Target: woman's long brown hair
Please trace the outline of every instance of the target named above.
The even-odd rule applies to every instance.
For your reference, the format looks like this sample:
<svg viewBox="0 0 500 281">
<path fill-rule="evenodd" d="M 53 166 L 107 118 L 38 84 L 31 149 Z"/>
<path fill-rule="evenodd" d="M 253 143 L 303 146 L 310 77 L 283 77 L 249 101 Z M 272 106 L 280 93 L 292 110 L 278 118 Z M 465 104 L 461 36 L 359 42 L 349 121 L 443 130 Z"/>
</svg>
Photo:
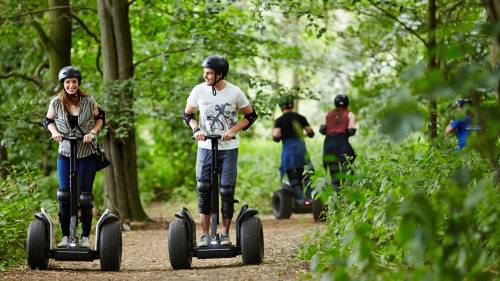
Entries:
<svg viewBox="0 0 500 281">
<path fill-rule="evenodd" d="M 75 98 L 73 98 L 68 94 L 66 93 L 62 84 L 61 85 L 62 89 L 59 93 L 59 98 L 64 109 L 69 113 L 71 112 L 70 109 L 70 105 L 73 105 L 78 106 L 80 101 L 81 96 L 82 97 L 86 97 L 88 95 L 79 89 L 81 88 L 79 88 L 75 96 Z"/>
</svg>

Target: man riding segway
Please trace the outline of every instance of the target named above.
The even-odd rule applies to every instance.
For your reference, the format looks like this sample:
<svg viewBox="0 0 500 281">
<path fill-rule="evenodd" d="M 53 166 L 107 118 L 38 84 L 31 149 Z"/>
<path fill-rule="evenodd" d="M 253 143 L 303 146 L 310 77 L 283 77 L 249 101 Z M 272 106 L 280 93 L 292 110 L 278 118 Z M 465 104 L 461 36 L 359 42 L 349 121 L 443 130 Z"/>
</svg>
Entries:
<svg viewBox="0 0 500 281">
<path fill-rule="evenodd" d="M 225 80 L 229 67 L 228 63 L 222 56 L 214 55 L 206 58 L 202 65 L 204 69 L 203 76 L 205 82 L 194 87 L 189 95 L 184 113 L 184 121 L 193 130 L 193 138 L 198 141 L 196 172 L 198 196 L 198 209 L 203 232 L 197 245 L 194 240 L 194 220 L 185 208 L 175 215 L 180 219 L 171 223 L 169 231 L 169 253 L 171 265 L 174 269 L 191 267 L 191 256 L 202 258 L 210 258 L 233 257 L 241 253 L 245 263 L 256 264 L 261 263 L 263 255 L 263 238 L 261 221 L 254 215 L 258 212 L 244 205 L 236 219 L 236 246 L 233 246 L 229 236 L 229 231 L 234 211 L 234 200 L 237 170 L 238 147 L 239 141 L 238 132 L 249 128 L 256 120 L 257 116 L 241 89 Z M 221 207 L 223 230 L 222 235 L 217 234 L 218 213 L 219 176 L 220 182 Z M 195 118 L 195 111 L 199 111 L 199 123 Z M 244 115 L 243 119 L 238 120 L 238 111 Z M 252 236 L 256 238 L 246 239 Z"/>
</svg>

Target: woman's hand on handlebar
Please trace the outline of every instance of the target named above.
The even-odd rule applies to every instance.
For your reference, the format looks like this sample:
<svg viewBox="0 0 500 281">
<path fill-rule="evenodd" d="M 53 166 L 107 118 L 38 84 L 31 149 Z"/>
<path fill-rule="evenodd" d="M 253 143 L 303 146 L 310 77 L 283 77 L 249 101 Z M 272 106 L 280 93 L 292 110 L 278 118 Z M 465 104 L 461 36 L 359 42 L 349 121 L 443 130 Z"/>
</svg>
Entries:
<svg viewBox="0 0 500 281">
<path fill-rule="evenodd" d="M 95 138 L 95 134 L 91 133 L 87 133 L 89 134 L 84 135 L 83 140 L 84 143 L 91 143 Z"/>
<path fill-rule="evenodd" d="M 194 139 L 198 141 L 204 141 L 206 138 L 205 133 L 204 135 L 203 131 L 199 130 L 200 131 L 195 132 L 193 136 Z"/>
<path fill-rule="evenodd" d="M 58 132 L 54 133 L 53 132 L 51 138 L 55 141 L 57 142 L 61 142 L 63 139 L 63 135 Z"/>
</svg>

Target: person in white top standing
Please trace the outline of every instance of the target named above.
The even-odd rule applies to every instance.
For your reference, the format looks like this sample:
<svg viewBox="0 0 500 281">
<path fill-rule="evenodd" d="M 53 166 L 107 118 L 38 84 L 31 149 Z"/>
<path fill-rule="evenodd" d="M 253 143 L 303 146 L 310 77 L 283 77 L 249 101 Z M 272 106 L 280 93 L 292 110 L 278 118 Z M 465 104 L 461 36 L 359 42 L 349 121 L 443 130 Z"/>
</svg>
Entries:
<svg viewBox="0 0 500 281">
<path fill-rule="evenodd" d="M 198 209 L 203 233 L 197 246 L 208 246 L 210 241 L 209 232 L 211 210 L 210 209 L 210 178 L 211 150 L 210 140 L 206 140 L 206 135 L 221 135 L 221 139 L 218 144 L 219 153 L 218 158 L 220 178 L 220 192 L 222 204 L 222 216 L 223 232 L 221 236 L 221 245 L 230 245 L 229 230 L 234 211 L 234 198 L 237 170 L 237 163 L 239 139 L 238 132 L 249 128 L 258 118 L 250 103 L 241 89 L 225 80 L 229 67 L 227 60 L 218 55 L 213 55 L 206 58 L 202 64 L 204 70 L 203 75 L 205 82 L 195 86 L 188 97 L 184 113 L 184 121 L 193 131 L 193 136 L 198 142 L 197 161 L 196 170 L 198 197 Z M 238 119 L 238 113 L 243 113 L 244 119 Z M 199 110 L 199 122 L 195 118 L 195 114 Z"/>
</svg>

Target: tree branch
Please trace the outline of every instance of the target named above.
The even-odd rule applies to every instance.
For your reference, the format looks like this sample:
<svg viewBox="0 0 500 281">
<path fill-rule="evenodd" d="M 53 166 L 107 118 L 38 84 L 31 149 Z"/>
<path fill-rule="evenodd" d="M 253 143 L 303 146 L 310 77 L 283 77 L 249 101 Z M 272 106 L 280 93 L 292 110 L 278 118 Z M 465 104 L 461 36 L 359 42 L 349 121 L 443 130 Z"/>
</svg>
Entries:
<svg viewBox="0 0 500 281">
<path fill-rule="evenodd" d="M 426 47 L 428 46 L 428 42 L 423 38 L 414 30 L 408 26 L 403 22 L 389 12 L 384 9 L 372 1 L 374 0 L 367 0 L 370 4 L 380 11 L 388 17 L 403 26 L 403 28 L 418 38 Z"/>
<path fill-rule="evenodd" d="M 96 68 L 100 74 L 101 76 L 102 77 L 103 77 L 103 73 L 101 68 L 100 67 L 100 63 L 99 65 L 102 49 L 101 51 L 101 47 L 99 44 L 98 49 L 98 53 L 96 57 Z"/>
<path fill-rule="evenodd" d="M 95 9 L 87 7 L 81 6 L 76 6 L 63 5 L 59 6 L 56 6 L 44 9 L 42 9 L 30 11 L 16 15 L 10 16 L 11 17 L 0 18 L 0 22 L 4 20 L 13 19 L 15 19 L 27 16 L 36 15 L 43 13 L 60 9 L 65 9 L 70 8 L 72 12 L 73 11 L 82 10 L 89 10 L 94 12 L 97 13 Z"/>
<path fill-rule="evenodd" d="M 138 65 L 147 61 L 153 58 L 158 57 L 164 55 L 175 53 L 183 52 L 189 50 L 190 50 L 195 46 L 189 46 L 189 47 L 173 50 L 169 50 L 146 57 L 134 63 L 133 66 L 134 68 Z"/>
<path fill-rule="evenodd" d="M 47 52 L 51 47 L 50 44 L 50 40 L 45 32 L 39 23 L 35 20 L 34 19 L 31 23 L 31 24 L 39 36 L 39 37 L 44 48 Z"/>
<path fill-rule="evenodd" d="M 87 33 L 88 34 L 98 43 L 100 43 L 100 41 L 98 37 L 93 33 L 92 33 L 82 20 L 80 18 L 73 14 L 71 14 L 72 18 L 74 18 L 79 24 Z"/>
<path fill-rule="evenodd" d="M 43 88 L 43 84 L 39 81 L 33 78 L 26 75 L 21 74 L 12 72 L 10 73 L 4 74 L 0 74 L 0 79 L 7 79 L 13 77 L 18 77 L 33 83 L 34 84 L 39 88 Z"/>
</svg>

